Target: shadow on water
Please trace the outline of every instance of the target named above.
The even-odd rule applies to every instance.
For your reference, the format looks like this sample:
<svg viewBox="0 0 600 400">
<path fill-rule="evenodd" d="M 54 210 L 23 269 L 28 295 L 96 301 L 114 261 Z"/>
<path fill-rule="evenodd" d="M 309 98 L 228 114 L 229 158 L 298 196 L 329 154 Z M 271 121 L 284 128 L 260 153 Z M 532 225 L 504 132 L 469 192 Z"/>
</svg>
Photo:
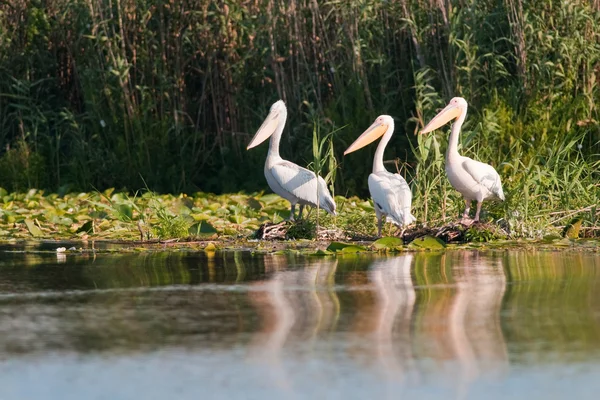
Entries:
<svg viewBox="0 0 600 400">
<path fill-rule="evenodd" d="M 282 255 L 253 255 L 247 252 L 177 252 L 130 254 L 67 255 L 64 260 L 51 253 L 0 253 L 0 355 L 3 361 L 58 353 L 108 357 L 137 357 L 159 351 L 210 354 L 246 371 L 261 371 L 254 384 L 275 388 L 282 394 L 311 391 L 301 385 L 302 368 L 310 376 L 373 376 L 381 395 L 393 395 L 399 387 L 426 387 L 432 378 L 436 385 L 447 385 L 458 399 L 471 396 L 483 382 L 518 379 L 522 370 L 553 365 L 592 365 L 596 372 L 600 346 L 600 256 L 592 253 L 454 251 L 443 253 L 422 253 L 387 256 L 368 255 L 318 258 Z"/>
</svg>

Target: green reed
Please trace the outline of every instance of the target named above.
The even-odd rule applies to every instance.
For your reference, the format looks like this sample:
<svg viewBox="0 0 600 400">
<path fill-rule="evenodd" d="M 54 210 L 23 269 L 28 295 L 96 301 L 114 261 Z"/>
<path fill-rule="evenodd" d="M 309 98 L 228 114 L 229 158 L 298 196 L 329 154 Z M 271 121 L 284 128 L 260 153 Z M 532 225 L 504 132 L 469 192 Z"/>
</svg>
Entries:
<svg viewBox="0 0 600 400">
<path fill-rule="evenodd" d="M 265 189 L 259 152 L 245 152 L 245 146 L 272 102 L 281 97 L 291 110 L 281 150 L 290 160 L 304 165 L 314 157 L 309 131 L 316 119 L 331 127 L 348 126 L 326 145 L 329 159 L 342 160 L 341 153 L 378 114 L 391 114 L 399 122 L 385 158 L 401 160 L 401 171 L 413 185 L 415 212 L 420 221 L 448 220 L 459 214 L 462 203 L 443 175 L 446 133 L 416 138 L 413 134 L 453 96 L 461 95 L 470 102 L 469 112 L 461 139 L 462 153 L 489 163 L 500 171 L 507 195 L 507 203 L 486 207 L 492 219 L 514 218 L 514 226 L 537 224 L 539 229 L 521 228 L 530 235 L 548 224 L 559 224 L 572 212 L 583 209 L 589 224 L 596 224 L 590 207 L 598 202 L 597 174 L 600 133 L 598 74 L 600 63 L 600 3 L 581 0 L 525 2 L 518 0 L 452 0 L 448 2 L 354 0 L 337 2 L 266 0 L 193 3 L 175 0 L 20 0 L 0 3 L 0 167 L 3 172 L 1 185 L 11 191 L 37 187 L 62 191 L 115 187 L 135 190 L 146 185 L 139 178 L 141 172 L 152 189 L 161 192 L 233 192 Z M 373 148 L 344 160 L 336 170 L 335 192 L 366 197 Z"/>
</svg>

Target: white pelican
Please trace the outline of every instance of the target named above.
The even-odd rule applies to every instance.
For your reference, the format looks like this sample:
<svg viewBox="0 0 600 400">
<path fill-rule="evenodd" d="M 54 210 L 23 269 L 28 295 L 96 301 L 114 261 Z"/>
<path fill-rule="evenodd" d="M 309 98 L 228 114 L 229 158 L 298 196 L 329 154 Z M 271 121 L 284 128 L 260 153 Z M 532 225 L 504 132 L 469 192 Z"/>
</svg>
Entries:
<svg viewBox="0 0 600 400">
<path fill-rule="evenodd" d="M 336 215 L 336 205 L 327 187 L 325 180 L 311 171 L 281 158 L 279 154 L 279 144 L 287 116 L 287 110 L 283 101 L 279 100 L 271 106 L 269 114 L 247 147 L 247 149 L 251 149 L 271 137 L 264 170 L 265 176 L 269 186 L 275 193 L 288 200 L 291 204 L 290 220 L 294 220 L 295 204 L 301 204 L 298 217 L 301 218 L 304 205 L 316 207 L 318 202 L 320 208 L 325 210 L 331 214 Z"/>
<path fill-rule="evenodd" d="M 361 148 L 383 136 L 376 150 L 373 163 L 373 172 L 369 175 L 368 182 L 369 190 L 374 202 L 375 210 L 378 222 L 378 236 L 381 236 L 383 217 L 385 216 L 387 221 L 401 227 L 411 224 L 417 219 L 411 214 L 412 193 L 405 179 L 397 173 L 391 173 L 386 170 L 383 163 L 383 156 L 385 148 L 392 136 L 394 129 L 394 122 L 391 116 L 381 115 L 374 122 L 344 153 L 345 155 Z"/>
<path fill-rule="evenodd" d="M 446 164 L 445 169 L 450 183 L 464 197 L 466 205 L 462 222 L 466 224 L 479 221 L 481 207 L 484 200 L 496 198 L 504 201 L 505 197 L 503 191 L 499 174 L 492 166 L 458 154 L 458 144 L 460 129 L 466 117 L 468 104 L 464 98 L 456 97 L 450 101 L 448 105 L 433 118 L 421 132 L 422 134 L 430 132 L 442 126 L 451 120 L 457 118 L 452 127 L 448 150 L 446 154 Z M 472 200 L 477 200 L 477 210 L 474 221 L 468 220 Z"/>
</svg>

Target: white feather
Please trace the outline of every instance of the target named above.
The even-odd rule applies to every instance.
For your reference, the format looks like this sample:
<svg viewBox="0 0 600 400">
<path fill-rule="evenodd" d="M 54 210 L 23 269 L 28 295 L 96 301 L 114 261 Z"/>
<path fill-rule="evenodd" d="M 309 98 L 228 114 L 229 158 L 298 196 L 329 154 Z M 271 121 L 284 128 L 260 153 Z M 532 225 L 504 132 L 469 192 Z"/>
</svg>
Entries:
<svg viewBox="0 0 600 400">
<path fill-rule="evenodd" d="M 446 164 L 446 170 L 450 184 L 467 199 L 472 200 L 482 201 L 489 198 L 497 198 L 504 201 L 504 196 L 499 174 L 492 166 L 472 159 L 464 156 L 460 156 L 455 159 L 448 160 Z"/>
<path fill-rule="evenodd" d="M 400 226 L 409 225 L 417 219 L 411 213 L 412 192 L 405 179 L 398 174 L 391 173 L 387 171 L 379 171 L 369 175 L 368 182 L 369 190 L 375 204 L 376 209 L 382 214 L 386 216 L 388 221 Z"/>
<path fill-rule="evenodd" d="M 300 204 L 309 205 L 315 207 L 319 204 L 319 208 L 323 209 L 330 213 L 335 214 L 335 203 L 327 187 L 326 183 L 322 177 L 317 177 L 314 172 L 299 166 L 286 160 L 281 159 L 270 164 L 265 165 L 265 174 L 270 187 L 274 192 L 287 199 L 293 204 Z"/>
</svg>

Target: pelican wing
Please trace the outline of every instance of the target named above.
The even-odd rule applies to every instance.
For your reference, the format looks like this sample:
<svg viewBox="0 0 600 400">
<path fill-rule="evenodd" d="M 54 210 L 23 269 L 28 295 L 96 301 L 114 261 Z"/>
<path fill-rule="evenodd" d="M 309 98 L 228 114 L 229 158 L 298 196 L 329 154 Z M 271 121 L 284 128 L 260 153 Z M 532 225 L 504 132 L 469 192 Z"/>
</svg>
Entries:
<svg viewBox="0 0 600 400">
<path fill-rule="evenodd" d="M 407 183 L 403 177 L 398 174 L 394 174 L 386 171 L 387 172 L 379 172 L 370 174 L 368 181 L 369 189 L 372 197 L 378 208 L 392 220 L 392 222 L 398 225 L 408 225 L 417 219 L 410 213 L 412 198 L 412 193 Z"/>
<path fill-rule="evenodd" d="M 336 205 L 328 189 L 325 181 L 322 177 L 318 177 L 311 171 L 288 161 L 283 160 L 274 165 L 271 169 L 272 176 L 282 188 L 289 193 L 298 198 L 300 203 L 307 204 L 316 207 L 319 201 L 319 207 L 334 215 L 335 213 Z M 318 199 L 317 196 L 317 189 L 318 191 Z"/>
<path fill-rule="evenodd" d="M 505 199 L 501 183 L 500 177 L 496 170 L 492 166 L 466 157 L 465 156 L 462 165 L 464 169 L 476 182 L 484 187 L 501 200 Z"/>
</svg>

